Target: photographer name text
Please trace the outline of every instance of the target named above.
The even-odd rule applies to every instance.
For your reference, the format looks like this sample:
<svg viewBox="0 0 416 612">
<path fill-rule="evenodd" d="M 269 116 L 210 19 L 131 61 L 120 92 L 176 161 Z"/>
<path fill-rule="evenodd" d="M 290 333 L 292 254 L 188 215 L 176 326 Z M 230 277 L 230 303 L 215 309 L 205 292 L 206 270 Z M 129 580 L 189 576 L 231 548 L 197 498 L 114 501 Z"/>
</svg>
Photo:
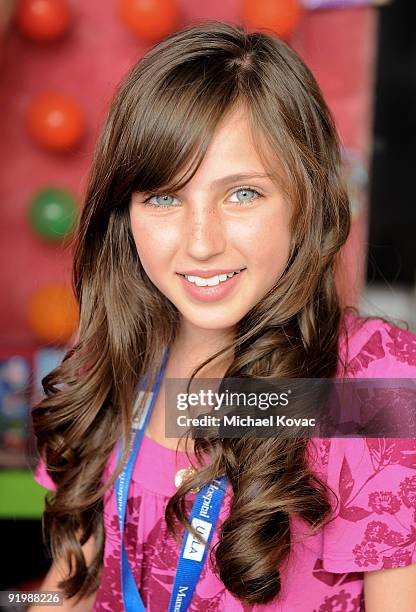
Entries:
<svg viewBox="0 0 416 612">
<path fill-rule="evenodd" d="M 215 427 L 224 427 L 228 426 L 233 427 L 316 427 L 316 418 L 298 418 L 286 417 L 286 415 L 270 415 L 266 417 L 253 417 L 250 415 L 243 416 L 237 415 L 222 415 L 221 417 L 212 415 L 205 415 L 198 417 L 189 417 L 185 415 L 179 415 L 176 420 L 177 426 L 189 428 L 190 427 L 204 428 Z"/>
</svg>

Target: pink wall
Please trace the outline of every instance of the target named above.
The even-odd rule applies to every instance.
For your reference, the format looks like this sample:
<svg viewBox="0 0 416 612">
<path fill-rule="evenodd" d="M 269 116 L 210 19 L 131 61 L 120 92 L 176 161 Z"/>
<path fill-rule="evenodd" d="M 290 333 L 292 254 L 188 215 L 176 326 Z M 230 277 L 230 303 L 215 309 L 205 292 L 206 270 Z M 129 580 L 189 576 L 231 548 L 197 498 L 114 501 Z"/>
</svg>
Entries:
<svg viewBox="0 0 416 612">
<path fill-rule="evenodd" d="M 74 16 L 72 28 L 65 40 L 47 45 L 35 44 L 24 39 L 15 31 L 11 32 L 4 46 L 0 78 L 1 135 L 0 142 L 0 157 L 3 161 L 0 188 L 1 223 L 0 228 L 0 278 L 2 299 L 0 305 L 0 349 L 10 346 L 14 350 L 36 344 L 25 319 L 25 308 L 29 297 L 34 290 L 49 282 L 70 282 L 70 255 L 68 245 L 49 244 L 33 233 L 26 220 L 28 204 L 34 191 L 46 186 L 56 186 L 69 189 L 81 199 L 97 133 L 116 84 L 129 68 L 143 53 L 148 46 L 132 37 L 118 21 L 113 2 L 71 0 Z M 335 114 L 343 142 L 368 156 L 372 105 L 372 89 L 376 11 L 370 7 L 317 12 L 305 16 L 292 43 L 315 73 Z M 81 146 L 71 154 L 59 155 L 42 151 L 31 142 L 24 125 L 25 111 L 32 97 L 46 89 L 57 89 L 75 98 L 86 113 L 88 132 Z M 238 0 L 181 0 L 183 25 L 200 18 L 214 18 L 239 22 Z M 366 225 L 365 214 L 355 224 L 347 254 L 347 284 L 355 283 L 350 296 L 353 301 L 362 283 L 365 254 Z"/>
<path fill-rule="evenodd" d="M 340 10 L 312 11 L 302 23 L 293 42 L 296 49 L 305 60 L 314 73 L 335 116 L 342 144 L 358 153 L 368 168 L 371 151 L 371 136 L 373 116 L 373 99 L 376 55 L 377 13 L 376 9 L 360 7 Z M 367 202 L 363 200 L 361 212 L 353 217 L 352 229 L 343 256 L 344 263 L 340 277 L 340 285 L 348 303 L 356 304 L 365 281 L 366 247 L 368 226 Z"/>
</svg>

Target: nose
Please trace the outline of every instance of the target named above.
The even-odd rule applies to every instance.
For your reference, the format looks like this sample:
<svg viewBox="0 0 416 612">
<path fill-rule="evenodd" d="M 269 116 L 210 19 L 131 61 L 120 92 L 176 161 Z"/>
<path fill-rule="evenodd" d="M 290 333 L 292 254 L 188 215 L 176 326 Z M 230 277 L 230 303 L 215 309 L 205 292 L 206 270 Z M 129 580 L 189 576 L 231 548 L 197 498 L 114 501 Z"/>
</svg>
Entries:
<svg viewBox="0 0 416 612">
<path fill-rule="evenodd" d="M 185 237 L 187 254 L 194 259 L 203 260 L 207 260 L 223 252 L 226 246 L 226 229 L 220 211 L 213 206 L 209 206 L 199 207 L 195 206 L 191 208 L 185 222 L 186 226 L 185 231 Z"/>
</svg>

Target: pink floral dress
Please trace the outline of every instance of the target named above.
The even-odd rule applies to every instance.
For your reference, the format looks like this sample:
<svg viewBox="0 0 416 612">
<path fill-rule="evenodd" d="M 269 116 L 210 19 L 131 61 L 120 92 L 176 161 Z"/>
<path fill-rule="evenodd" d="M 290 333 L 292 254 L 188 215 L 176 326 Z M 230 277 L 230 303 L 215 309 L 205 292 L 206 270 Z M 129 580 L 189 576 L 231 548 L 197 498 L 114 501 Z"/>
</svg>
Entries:
<svg viewBox="0 0 416 612">
<path fill-rule="evenodd" d="M 241 602 L 231 595 L 216 574 L 209 555 L 188 610 L 206 612 L 268 611 L 285 612 L 357 612 L 365 610 L 363 594 L 363 572 L 406 566 L 416 562 L 416 440 L 412 438 L 316 438 L 310 440 L 308 456 L 314 470 L 327 481 L 337 495 L 339 502 L 335 520 L 314 535 L 309 535 L 307 523 L 296 517 L 290 517 L 293 545 L 287 564 L 280 571 L 282 588 L 275 600 L 267 605 L 249 605 Z M 167 611 L 180 548 L 168 531 L 164 519 L 164 511 L 168 499 L 175 492 L 174 477 L 177 469 L 189 466 L 185 453 L 178 453 L 177 460 L 174 451 L 161 446 L 145 436 L 134 469 L 127 502 L 125 539 L 127 553 L 134 577 L 147 610 L 151 612 Z M 338 376 L 352 376 L 360 378 L 416 378 L 416 334 L 378 320 L 366 320 L 348 313 L 345 318 L 347 333 L 340 336 Z M 120 534 L 113 486 L 104 497 L 105 551 L 100 586 L 97 591 L 94 612 L 124 611 L 120 575 Z M 55 488 L 41 460 L 34 475 L 37 482 L 50 489 Z M 212 543 L 218 542 L 218 529 L 228 512 L 231 493 L 228 488 Z M 115 467 L 116 446 L 107 463 L 102 479 L 106 479 Z M 188 494 L 187 502 L 189 511 L 196 494 Z M 348 373 L 344 374 L 340 365 L 344 362 L 348 364 Z"/>
</svg>

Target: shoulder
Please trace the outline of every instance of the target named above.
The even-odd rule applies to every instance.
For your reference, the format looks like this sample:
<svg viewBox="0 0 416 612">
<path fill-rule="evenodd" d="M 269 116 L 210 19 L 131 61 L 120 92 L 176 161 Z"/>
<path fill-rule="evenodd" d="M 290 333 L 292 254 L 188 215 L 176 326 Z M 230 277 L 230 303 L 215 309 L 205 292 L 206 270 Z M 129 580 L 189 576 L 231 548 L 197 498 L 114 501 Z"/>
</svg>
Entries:
<svg viewBox="0 0 416 612">
<path fill-rule="evenodd" d="M 337 374 L 339 376 L 367 378 L 366 377 L 416 378 L 416 333 L 381 318 L 370 318 L 356 315 L 348 311 L 343 318 L 340 331 L 339 346 L 339 366 Z"/>
</svg>

